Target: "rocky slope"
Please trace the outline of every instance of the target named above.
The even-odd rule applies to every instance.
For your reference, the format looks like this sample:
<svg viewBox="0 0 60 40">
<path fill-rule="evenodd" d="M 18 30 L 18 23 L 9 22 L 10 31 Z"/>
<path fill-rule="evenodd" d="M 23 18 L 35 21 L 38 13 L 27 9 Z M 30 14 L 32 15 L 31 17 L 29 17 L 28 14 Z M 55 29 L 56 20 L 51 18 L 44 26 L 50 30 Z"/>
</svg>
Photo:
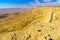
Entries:
<svg viewBox="0 0 60 40">
<path fill-rule="evenodd" d="M 1 18 L 0 21 L 0 40 L 60 40 L 60 7 L 37 7 L 33 9 L 24 13 L 20 14 L 11 14 L 4 18 Z"/>
</svg>

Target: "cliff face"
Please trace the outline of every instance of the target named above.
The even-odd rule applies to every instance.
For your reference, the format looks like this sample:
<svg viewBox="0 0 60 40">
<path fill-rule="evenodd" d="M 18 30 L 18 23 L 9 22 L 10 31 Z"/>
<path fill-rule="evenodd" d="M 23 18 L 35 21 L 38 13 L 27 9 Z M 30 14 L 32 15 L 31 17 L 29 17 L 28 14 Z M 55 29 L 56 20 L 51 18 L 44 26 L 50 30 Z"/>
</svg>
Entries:
<svg viewBox="0 0 60 40">
<path fill-rule="evenodd" d="M 24 13 L 15 14 L 11 14 L 4 18 L 1 18 L 0 21 L 0 40 L 60 40 L 60 7 L 37 7 L 33 9 Z"/>
</svg>

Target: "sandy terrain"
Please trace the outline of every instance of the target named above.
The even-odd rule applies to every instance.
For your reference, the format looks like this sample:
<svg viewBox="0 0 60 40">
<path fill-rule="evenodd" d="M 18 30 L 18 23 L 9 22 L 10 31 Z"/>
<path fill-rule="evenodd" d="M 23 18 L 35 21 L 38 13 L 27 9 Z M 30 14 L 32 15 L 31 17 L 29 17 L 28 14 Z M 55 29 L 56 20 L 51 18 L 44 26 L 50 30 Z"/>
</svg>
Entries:
<svg viewBox="0 0 60 40">
<path fill-rule="evenodd" d="M 60 40 L 60 7 L 37 7 L 33 9 L 24 13 L 20 14 L 12 14 L 7 17 L 3 18 L 0 19 L 0 40 Z"/>
</svg>

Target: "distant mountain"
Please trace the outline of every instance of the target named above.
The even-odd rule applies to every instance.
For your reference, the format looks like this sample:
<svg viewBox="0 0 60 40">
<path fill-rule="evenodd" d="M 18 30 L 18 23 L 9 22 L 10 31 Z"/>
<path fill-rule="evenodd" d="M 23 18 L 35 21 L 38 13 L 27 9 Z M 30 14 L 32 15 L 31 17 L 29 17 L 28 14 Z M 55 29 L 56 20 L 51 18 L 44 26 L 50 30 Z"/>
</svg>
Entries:
<svg viewBox="0 0 60 40">
<path fill-rule="evenodd" d="M 13 13 L 17 13 L 24 12 L 28 10 L 28 8 L 6 8 L 4 9 L 0 9 L 0 15 L 7 14 Z"/>
</svg>

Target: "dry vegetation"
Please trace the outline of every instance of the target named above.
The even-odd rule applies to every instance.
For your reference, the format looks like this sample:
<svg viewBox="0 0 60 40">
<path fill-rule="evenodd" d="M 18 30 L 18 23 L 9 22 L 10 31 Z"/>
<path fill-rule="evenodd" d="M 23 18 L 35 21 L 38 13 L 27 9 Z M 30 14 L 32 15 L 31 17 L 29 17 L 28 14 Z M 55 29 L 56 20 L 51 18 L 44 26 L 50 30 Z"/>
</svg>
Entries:
<svg viewBox="0 0 60 40">
<path fill-rule="evenodd" d="M 0 40 L 60 40 L 60 7 L 37 7 L 33 9 L 24 13 L 18 13 L 7 15 L 8 16 L 4 18 L 0 18 Z"/>
</svg>

